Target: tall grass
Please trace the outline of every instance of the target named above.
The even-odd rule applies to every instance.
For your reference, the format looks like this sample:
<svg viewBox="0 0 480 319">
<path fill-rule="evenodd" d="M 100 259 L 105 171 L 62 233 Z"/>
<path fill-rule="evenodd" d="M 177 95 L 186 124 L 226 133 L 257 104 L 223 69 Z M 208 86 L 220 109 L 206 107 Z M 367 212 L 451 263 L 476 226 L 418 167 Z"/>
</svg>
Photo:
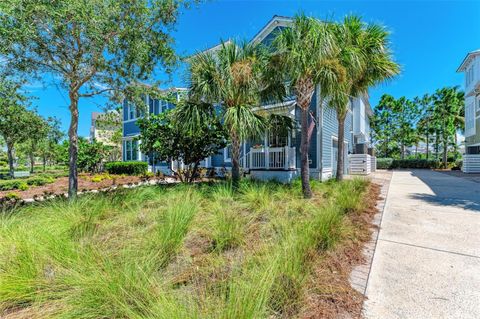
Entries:
<svg viewBox="0 0 480 319">
<path fill-rule="evenodd" d="M 302 199 L 299 185 L 284 185 L 273 183 L 243 182 L 238 193 L 233 193 L 229 183 L 209 185 L 170 187 L 150 187 L 82 197 L 72 203 L 60 200 L 19 209 L 0 218 L 0 314 L 27 308 L 30 317 L 70 318 L 265 318 L 294 316 L 305 297 L 305 283 L 317 258 L 325 251 L 331 250 L 350 233 L 344 217 L 361 209 L 367 182 L 354 180 L 340 183 L 314 183 L 315 200 L 308 202 Z M 197 242 L 210 248 L 193 252 L 192 244 Z"/>
</svg>

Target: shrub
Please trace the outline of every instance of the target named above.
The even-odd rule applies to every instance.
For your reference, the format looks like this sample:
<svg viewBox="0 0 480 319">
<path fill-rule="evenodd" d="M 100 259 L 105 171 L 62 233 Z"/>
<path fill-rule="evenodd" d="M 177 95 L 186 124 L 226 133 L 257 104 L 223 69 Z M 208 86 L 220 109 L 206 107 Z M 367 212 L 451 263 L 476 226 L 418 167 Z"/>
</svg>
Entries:
<svg viewBox="0 0 480 319">
<path fill-rule="evenodd" d="M 116 174 L 121 175 L 119 174 L 134 175 L 143 175 L 147 172 L 148 166 L 147 162 L 132 161 L 130 162 L 109 162 L 105 164 L 105 168 L 109 174 Z"/>
<path fill-rule="evenodd" d="M 416 159 L 402 159 L 404 160 L 399 159 L 383 158 L 377 158 L 377 169 L 382 169 L 409 168 L 432 169 L 440 167 L 440 163 L 438 160 Z"/>
<path fill-rule="evenodd" d="M 457 159 L 452 167 L 452 170 L 461 170 L 463 166 L 463 159 Z"/>
<path fill-rule="evenodd" d="M 377 169 L 388 169 L 392 168 L 393 158 L 377 158 Z"/>
<path fill-rule="evenodd" d="M 55 179 L 51 177 L 47 177 L 35 176 L 33 177 L 21 179 L 14 179 L 10 180 L 0 181 L 0 191 L 12 190 L 17 189 L 22 190 L 26 190 L 31 186 L 40 186 L 54 182 Z"/>
<path fill-rule="evenodd" d="M 101 182 L 104 180 L 110 180 L 113 178 L 110 175 L 106 174 L 98 174 L 100 175 L 95 175 L 95 176 L 91 178 L 91 181 L 96 183 Z"/>
<path fill-rule="evenodd" d="M 21 199 L 21 198 L 17 193 L 11 192 L 9 193 L 4 197 L 8 200 L 14 200 L 16 201 Z"/>
</svg>

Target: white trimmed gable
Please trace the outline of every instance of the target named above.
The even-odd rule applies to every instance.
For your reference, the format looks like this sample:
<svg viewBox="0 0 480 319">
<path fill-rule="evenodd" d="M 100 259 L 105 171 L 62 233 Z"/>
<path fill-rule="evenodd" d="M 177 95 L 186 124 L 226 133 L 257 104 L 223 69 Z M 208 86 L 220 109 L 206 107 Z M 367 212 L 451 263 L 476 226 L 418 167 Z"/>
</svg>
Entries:
<svg viewBox="0 0 480 319">
<path fill-rule="evenodd" d="M 254 38 L 249 42 L 253 44 L 257 44 L 261 42 L 277 27 L 287 27 L 291 25 L 293 21 L 293 19 L 288 17 L 279 16 L 275 15 L 254 37 Z"/>
</svg>

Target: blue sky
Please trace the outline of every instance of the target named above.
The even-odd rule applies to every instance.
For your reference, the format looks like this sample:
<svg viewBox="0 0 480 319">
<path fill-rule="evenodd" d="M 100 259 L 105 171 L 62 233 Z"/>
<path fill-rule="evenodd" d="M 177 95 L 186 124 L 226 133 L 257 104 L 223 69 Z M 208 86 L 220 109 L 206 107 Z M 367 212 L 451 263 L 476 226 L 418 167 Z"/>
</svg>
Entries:
<svg viewBox="0 0 480 319">
<path fill-rule="evenodd" d="M 463 85 L 463 76 L 455 71 L 467 52 L 480 48 L 480 0 L 472 1 L 301 1 L 249 1 L 217 0 L 204 3 L 183 12 L 180 17 L 174 35 L 176 42 L 175 47 L 179 55 L 186 55 L 217 44 L 220 39 L 236 38 L 249 40 L 275 15 L 291 16 L 300 11 L 312 16 L 337 20 L 350 13 L 360 15 L 367 21 L 380 23 L 388 27 L 392 33 L 391 40 L 395 58 L 402 65 L 402 73 L 393 81 L 371 89 L 370 93 L 372 106 L 376 105 L 381 95 L 385 93 L 412 98 L 444 86 Z M 55 115 L 61 119 L 64 130 L 68 129 L 69 117 L 67 94 L 54 84 L 44 87 L 33 85 L 27 88 L 37 99 L 33 101 L 41 114 L 45 116 Z M 81 100 L 79 105 L 80 113 L 79 135 L 88 136 L 90 122 L 90 113 L 101 109 L 106 99 L 98 97 Z M 162 86 L 182 86 L 184 76 L 178 71 L 171 81 Z"/>
</svg>

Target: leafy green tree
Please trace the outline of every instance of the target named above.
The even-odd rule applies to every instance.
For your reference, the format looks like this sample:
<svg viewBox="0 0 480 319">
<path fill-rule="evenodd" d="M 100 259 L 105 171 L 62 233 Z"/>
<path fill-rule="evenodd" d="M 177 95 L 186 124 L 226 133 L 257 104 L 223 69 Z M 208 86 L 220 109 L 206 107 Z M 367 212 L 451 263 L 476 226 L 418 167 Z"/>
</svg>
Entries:
<svg viewBox="0 0 480 319">
<path fill-rule="evenodd" d="M 371 120 L 372 138 L 373 138 L 375 147 L 378 153 L 385 158 L 392 157 L 398 152 L 398 143 L 395 138 L 395 134 L 396 127 L 394 109 L 395 98 L 387 94 L 383 94 L 378 104 L 374 109 L 374 114 Z"/>
<path fill-rule="evenodd" d="M 338 81 L 334 78 L 327 78 L 334 81 L 322 87 L 321 94 L 329 98 L 329 105 L 336 110 L 338 125 L 338 142 L 337 180 L 342 180 L 344 171 L 344 148 L 345 120 L 352 98 L 367 94 L 370 87 L 390 79 L 399 73 L 399 66 L 393 61 L 389 46 L 389 32 L 383 27 L 377 24 L 365 24 L 358 16 L 348 16 L 340 23 L 331 25 L 330 29 L 338 49 L 332 61 L 345 75 L 345 81 Z"/>
<path fill-rule="evenodd" d="M 223 42 L 217 52 L 205 51 L 197 54 L 189 60 L 190 92 L 191 100 L 205 101 L 213 105 L 218 105 L 222 122 L 229 135 L 232 149 L 232 182 L 236 189 L 240 178 L 240 152 L 241 142 L 261 134 L 266 127 L 262 116 L 254 112 L 254 108 L 260 105 L 262 100 L 276 96 L 281 96 L 285 89 L 283 81 L 277 81 L 268 70 L 271 61 L 270 57 L 264 49 L 245 43 L 238 43 L 232 42 Z M 190 117 L 191 125 L 197 125 L 199 120 L 195 117 Z"/>
<path fill-rule="evenodd" d="M 300 149 L 301 157 L 301 177 L 303 194 L 305 198 L 312 198 L 312 193 L 309 181 L 309 151 L 310 143 L 309 128 L 315 123 L 309 117 L 309 109 L 313 95 L 317 86 L 324 88 L 330 83 L 342 83 L 345 79 L 345 72 L 330 59 L 335 49 L 333 37 L 326 24 L 304 15 L 299 15 L 294 18 L 293 24 L 289 28 L 285 28 L 278 34 L 273 43 L 279 64 L 282 66 L 287 80 L 295 94 L 297 105 L 300 109 L 301 141 Z"/>
<path fill-rule="evenodd" d="M 426 145 L 426 159 L 429 160 L 430 143 L 430 139 L 434 132 L 434 125 L 432 125 L 433 119 L 433 112 L 432 97 L 428 94 L 426 94 L 422 97 L 417 97 L 413 100 L 417 105 L 419 109 L 420 114 L 420 118 L 417 124 L 417 134 L 420 136 L 421 140 L 425 141 Z"/>
<path fill-rule="evenodd" d="M 95 173 L 102 171 L 102 165 L 108 156 L 109 148 L 108 146 L 100 142 L 94 141 L 96 140 L 90 141 L 83 137 L 79 137 L 78 164 L 78 170 L 82 172 Z M 69 141 L 65 140 L 62 145 L 62 150 L 61 152 L 63 161 L 65 164 L 69 163 Z"/>
<path fill-rule="evenodd" d="M 203 103 L 182 102 L 174 111 L 169 111 L 143 118 L 137 121 L 140 128 L 140 137 L 142 142 L 139 147 L 152 158 L 154 163 L 158 161 L 165 161 L 170 162 L 177 161 L 183 163 L 184 169 L 179 168 L 176 172 L 182 182 L 193 182 L 197 175 L 200 162 L 210 156 L 217 154 L 219 150 L 225 147 L 228 136 L 226 130 L 222 126 L 213 106 L 211 104 Z M 189 122 L 189 118 L 194 114 L 200 115 L 201 119 L 196 126 L 194 130 L 189 130 L 187 126 L 182 124 Z"/>
<path fill-rule="evenodd" d="M 158 65 L 169 71 L 176 61 L 172 46 L 173 42 L 170 33 L 176 21 L 180 5 L 188 2 L 177 0 L 164 1 L 96 0 L 87 1 L 69 0 L 57 1 L 19 0 L 2 0 L 0 4 L 0 53 L 7 58 L 7 66 L 13 70 L 30 73 L 35 75 L 48 73 L 59 79 L 61 84 L 68 94 L 71 119 L 68 133 L 69 139 L 69 198 L 75 198 L 78 186 L 77 168 L 78 150 L 78 107 L 80 98 L 88 97 L 108 92 L 119 93 L 130 83 L 146 80 Z"/>
<path fill-rule="evenodd" d="M 40 144 L 38 153 L 42 159 L 43 167 L 43 171 L 47 170 L 46 169 L 47 162 L 59 162 L 59 142 L 63 139 L 64 135 L 61 129 L 61 123 L 59 119 L 55 117 L 48 117 L 46 121 L 47 121 L 47 132 L 45 138 L 38 142 Z"/>
<path fill-rule="evenodd" d="M 16 144 L 23 142 L 29 138 L 28 131 L 31 123 L 31 112 L 26 107 L 27 97 L 19 92 L 20 84 L 9 80 L 4 79 L 0 81 L 0 133 L 7 147 L 7 153 L 9 168 L 9 173 L 10 177 L 14 178 L 14 148 Z"/>
<path fill-rule="evenodd" d="M 397 99 L 393 105 L 393 109 L 395 116 L 394 120 L 396 128 L 395 133 L 395 138 L 399 141 L 400 147 L 400 151 L 401 159 L 404 159 L 406 154 L 406 148 L 415 144 L 416 136 L 416 128 L 419 115 L 417 105 L 411 101 L 404 97 L 400 97 L 402 98 Z"/>
<path fill-rule="evenodd" d="M 456 136 L 457 130 L 461 128 L 461 123 L 463 123 L 463 119 L 461 119 L 464 106 L 464 93 L 457 88 L 459 87 L 447 87 L 437 90 L 433 96 L 434 114 L 434 118 L 437 125 L 437 139 L 442 146 L 442 164 L 445 169 L 448 165 L 448 149 L 449 143 L 456 140 Z"/>
<path fill-rule="evenodd" d="M 35 112 L 29 112 L 27 120 L 28 122 L 28 126 L 26 131 L 27 137 L 26 141 L 24 143 L 25 150 L 28 156 L 29 161 L 30 165 L 30 172 L 33 173 L 34 171 L 35 158 L 41 147 L 41 142 L 47 138 L 48 130 L 48 125 L 47 121 Z"/>
</svg>

